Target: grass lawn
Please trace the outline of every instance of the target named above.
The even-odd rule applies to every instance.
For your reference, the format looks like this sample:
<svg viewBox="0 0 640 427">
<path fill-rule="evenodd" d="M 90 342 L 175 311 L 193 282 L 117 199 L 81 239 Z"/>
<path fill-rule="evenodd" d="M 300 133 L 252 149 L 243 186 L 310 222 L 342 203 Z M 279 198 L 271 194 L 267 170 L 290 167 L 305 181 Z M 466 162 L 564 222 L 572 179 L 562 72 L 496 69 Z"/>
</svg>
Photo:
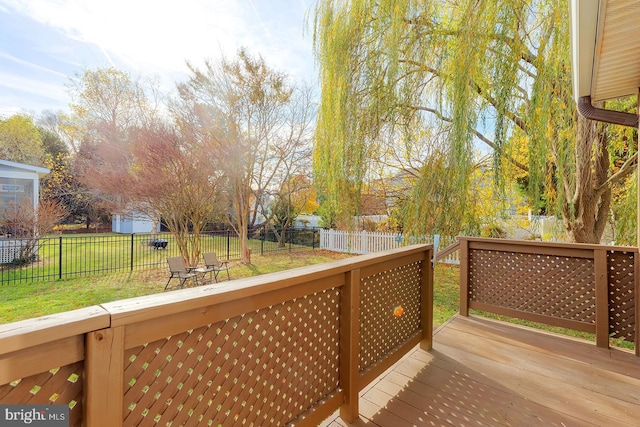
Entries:
<svg viewBox="0 0 640 427">
<path fill-rule="evenodd" d="M 0 324 L 71 310 L 116 300 L 162 292 L 169 275 L 166 268 L 148 270 L 137 270 L 132 272 L 114 273 L 53 281 L 26 283 L 15 282 L 0 286 Z M 254 276 L 314 264 L 322 263 L 349 257 L 351 255 L 319 250 L 301 252 L 268 254 L 263 256 L 252 256 L 252 265 L 248 266 L 232 262 L 230 270 L 232 279 Z M 454 267 L 440 266 L 436 270 L 436 279 L 434 324 L 441 324 L 458 310 L 458 269 Z"/>
</svg>

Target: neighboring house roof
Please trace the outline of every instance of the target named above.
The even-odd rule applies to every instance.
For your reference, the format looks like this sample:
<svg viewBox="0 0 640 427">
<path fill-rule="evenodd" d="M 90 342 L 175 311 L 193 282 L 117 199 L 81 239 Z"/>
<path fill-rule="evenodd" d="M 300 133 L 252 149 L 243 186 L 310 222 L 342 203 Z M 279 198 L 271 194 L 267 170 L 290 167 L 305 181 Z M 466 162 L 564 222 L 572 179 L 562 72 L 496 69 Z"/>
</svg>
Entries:
<svg viewBox="0 0 640 427">
<path fill-rule="evenodd" d="M 584 97 L 590 97 L 591 101 L 599 101 L 627 96 L 636 95 L 640 86 L 640 7 L 640 0 L 570 0 L 573 85 L 574 98 L 578 101 Z"/>
<path fill-rule="evenodd" d="M 18 169 L 27 172 L 37 173 L 41 177 L 51 172 L 46 168 L 29 165 L 5 160 L 0 160 L 0 170 L 4 166 L 5 168 L 9 168 Z"/>
</svg>

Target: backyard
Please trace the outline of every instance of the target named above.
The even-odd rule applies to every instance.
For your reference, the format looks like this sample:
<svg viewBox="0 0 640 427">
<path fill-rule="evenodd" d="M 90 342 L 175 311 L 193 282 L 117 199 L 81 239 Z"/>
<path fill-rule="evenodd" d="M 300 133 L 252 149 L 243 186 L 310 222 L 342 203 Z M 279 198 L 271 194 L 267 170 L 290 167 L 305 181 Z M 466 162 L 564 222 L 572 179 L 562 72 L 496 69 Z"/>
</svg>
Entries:
<svg viewBox="0 0 640 427">
<path fill-rule="evenodd" d="M 162 292 L 169 276 L 168 269 L 164 266 L 149 269 L 100 274 L 91 276 L 58 280 L 26 282 L 11 282 L 0 286 L 0 324 L 71 310 L 116 300 Z M 232 280 L 280 271 L 303 266 L 322 263 L 351 256 L 351 255 L 327 251 L 316 250 L 288 253 L 270 253 L 253 256 L 251 265 L 244 265 L 232 261 L 230 269 Z M 458 310 L 458 287 L 459 273 L 458 268 L 439 264 L 435 270 L 434 323 L 441 324 Z"/>
<path fill-rule="evenodd" d="M 70 279 L 82 276 L 132 271 L 142 269 L 166 268 L 166 258 L 180 255 L 176 241 L 170 233 L 161 233 L 152 235 L 147 233 L 124 234 L 118 233 L 100 233 L 51 236 L 34 239 L 0 239 L 0 262 L 4 263 L 0 268 L 0 286 L 13 282 L 25 282 L 61 279 Z M 254 255 L 261 255 L 272 252 L 289 252 L 313 250 L 316 246 L 318 230 L 288 230 L 285 236 L 284 245 L 279 245 L 271 234 L 258 229 L 248 241 L 248 245 Z M 200 241 L 202 253 L 214 252 L 222 259 L 239 259 L 240 244 L 236 235 L 228 230 L 203 234 Z M 23 248 L 31 248 L 26 255 L 22 253 Z M 31 257 L 37 261 L 31 262 Z"/>
<path fill-rule="evenodd" d="M 44 280 L 29 282 L 10 282 L 0 285 L 0 324 L 8 323 L 76 309 L 118 300 L 163 292 L 169 273 L 165 263 L 158 266 L 150 266 L 145 269 L 115 272 L 111 271 L 82 277 L 67 278 L 60 280 Z M 312 251 L 274 252 L 253 256 L 251 265 L 244 265 L 236 261 L 230 263 L 231 280 L 276 272 L 303 266 L 323 263 L 354 256 L 349 254 L 316 249 Z M 434 271 L 434 326 L 441 325 L 459 311 L 459 267 L 449 264 L 436 264 Z M 475 314 L 593 341 L 595 338 L 593 334 L 561 328 L 474 310 Z M 630 343 L 615 341 L 611 344 L 631 348 Z"/>
</svg>

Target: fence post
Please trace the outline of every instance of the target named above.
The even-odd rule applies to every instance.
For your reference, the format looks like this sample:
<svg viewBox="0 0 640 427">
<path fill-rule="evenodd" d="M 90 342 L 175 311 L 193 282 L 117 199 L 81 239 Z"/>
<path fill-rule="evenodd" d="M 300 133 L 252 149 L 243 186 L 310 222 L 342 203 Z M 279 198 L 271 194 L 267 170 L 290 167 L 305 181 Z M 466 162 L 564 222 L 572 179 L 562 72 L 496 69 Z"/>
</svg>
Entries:
<svg viewBox="0 0 640 427">
<path fill-rule="evenodd" d="M 433 247 L 424 253 L 424 259 L 422 260 L 421 283 L 421 316 L 422 338 L 420 345 L 421 348 L 427 351 L 432 350 L 433 332 L 433 288 L 434 276 L 432 259 L 434 259 L 435 251 Z"/>
<path fill-rule="evenodd" d="M 368 239 L 369 241 L 369 235 L 366 230 L 363 230 L 361 234 L 361 242 L 360 247 L 361 253 L 365 253 L 363 254 L 369 253 L 369 244 Z"/>
<path fill-rule="evenodd" d="M 124 326 L 115 327 L 87 333 L 85 339 L 86 354 L 85 361 L 84 395 L 85 425 L 90 426 L 118 426 L 123 424 L 124 359 Z"/>
<path fill-rule="evenodd" d="M 230 258 L 230 230 L 227 230 L 227 260 L 231 259 Z"/>
<path fill-rule="evenodd" d="M 62 272 L 63 260 L 62 262 L 63 256 L 62 251 L 63 245 L 62 236 L 60 236 L 59 239 L 59 273 L 58 278 L 61 279 L 62 279 Z"/>
<path fill-rule="evenodd" d="M 134 267 L 134 233 L 132 233 L 131 236 L 131 249 L 130 266 L 130 270 L 133 271 Z"/>
<path fill-rule="evenodd" d="M 638 252 L 634 252 L 634 306 L 635 310 L 634 325 L 635 334 L 634 335 L 634 341 L 635 355 L 640 357 L 640 255 Z"/>
<path fill-rule="evenodd" d="M 289 252 L 293 251 L 292 250 L 292 244 L 293 234 L 292 229 L 287 229 L 286 232 L 288 232 L 289 236 Z M 285 235 L 286 237 L 286 234 Z"/>
<path fill-rule="evenodd" d="M 315 227 L 312 227 L 312 250 L 316 249 L 315 248 L 315 239 L 316 231 Z"/>
<path fill-rule="evenodd" d="M 263 225 L 262 227 L 262 231 L 261 248 L 261 256 L 265 255 L 264 254 L 264 245 L 266 238 L 266 226 Z"/>
<path fill-rule="evenodd" d="M 459 238 L 460 244 L 460 311 L 460 315 L 465 316 L 469 316 L 469 240 L 463 237 Z"/>
<path fill-rule="evenodd" d="M 340 409 L 340 417 L 348 423 L 353 423 L 359 416 L 359 389 L 358 385 L 359 373 L 358 365 L 359 359 L 360 290 L 360 269 L 346 272 L 345 284 L 341 292 L 340 317 L 340 384 L 344 391 L 344 402 Z"/>
<path fill-rule="evenodd" d="M 440 236 L 441 235 L 437 234 L 433 236 L 433 260 L 432 262 L 434 267 L 436 263 L 436 257 L 439 250 L 440 242 Z"/>
<path fill-rule="evenodd" d="M 595 292 L 596 301 L 596 346 L 603 348 L 609 348 L 609 306 L 607 267 L 607 252 L 603 249 L 595 249 L 594 254 Z"/>
</svg>

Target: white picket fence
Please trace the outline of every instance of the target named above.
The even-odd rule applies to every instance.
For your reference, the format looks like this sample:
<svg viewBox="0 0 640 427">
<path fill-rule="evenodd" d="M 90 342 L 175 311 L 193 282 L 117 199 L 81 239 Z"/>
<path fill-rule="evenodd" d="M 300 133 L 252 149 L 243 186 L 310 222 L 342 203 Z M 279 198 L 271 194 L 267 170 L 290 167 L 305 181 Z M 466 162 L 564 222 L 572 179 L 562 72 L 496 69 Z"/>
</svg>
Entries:
<svg viewBox="0 0 640 427">
<path fill-rule="evenodd" d="M 425 243 L 426 244 L 434 244 L 434 253 L 437 253 L 439 249 L 443 249 L 456 241 L 454 237 L 442 237 L 438 235 L 432 236 L 412 236 L 406 237 L 400 234 L 395 234 L 361 231 L 363 232 L 354 232 L 320 229 L 320 248 L 337 252 L 341 252 L 357 254 L 365 254 L 383 251 L 413 244 Z M 457 251 L 438 261 L 449 264 L 459 264 L 459 252 Z"/>
</svg>

